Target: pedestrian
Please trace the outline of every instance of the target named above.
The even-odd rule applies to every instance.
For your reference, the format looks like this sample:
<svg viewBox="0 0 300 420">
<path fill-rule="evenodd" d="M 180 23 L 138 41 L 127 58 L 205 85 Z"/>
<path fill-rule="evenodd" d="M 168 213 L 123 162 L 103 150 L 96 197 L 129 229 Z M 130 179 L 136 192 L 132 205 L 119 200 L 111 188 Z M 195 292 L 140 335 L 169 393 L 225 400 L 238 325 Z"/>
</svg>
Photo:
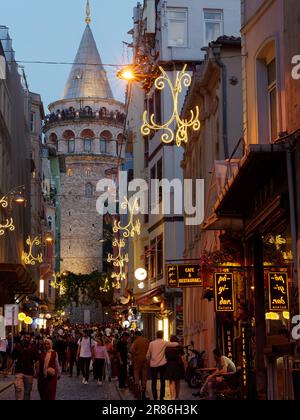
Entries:
<svg viewBox="0 0 300 420">
<path fill-rule="evenodd" d="M 60 377 L 60 370 L 57 352 L 52 348 L 53 344 L 51 339 L 44 339 L 44 348 L 40 355 L 39 362 L 37 367 L 38 381 L 38 389 L 40 396 L 41 400 L 55 400 L 56 394 L 57 385 L 57 381 Z"/>
<path fill-rule="evenodd" d="M 84 330 L 83 335 L 78 341 L 77 359 L 79 359 L 80 363 L 81 371 L 83 376 L 82 383 L 84 384 L 88 384 L 90 368 L 90 364 L 92 356 L 92 350 L 95 343 L 89 335 L 88 330 Z"/>
<path fill-rule="evenodd" d="M 157 331 L 156 340 L 150 341 L 149 348 L 147 354 L 147 358 L 150 362 L 151 375 L 152 381 L 152 391 L 153 399 L 157 401 L 157 379 L 159 374 L 160 380 L 160 400 L 164 400 L 165 396 L 165 370 L 167 362 L 165 355 L 165 350 L 167 346 L 172 347 L 177 347 L 179 343 L 175 342 L 169 342 L 163 340 L 163 331 Z"/>
<path fill-rule="evenodd" d="M 186 362 L 184 355 L 184 351 L 182 346 L 173 347 L 167 346 L 165 352 L 166 359 L 167 361 L 165 373 L 165 379 L 169 380 L 170 392 L 171 396 L 171 400 L 178 400 L 180 393 L 180 383 L 181 379 L 184 379 L 185 375 L 185 370 L 184 366 Z M 170 339 L 171 343 L 179 341 L 176 335 L 172 335 Z"/>
<path fill-rule="evenodd" d="M 131 346 L 130 351 L 132 360 L 133 368 L 133 372 L 135 392 L 136 397 L 141 398 L 142 400 L 146 399 L 146 389 L 148 372 L 147 355 L 148 350 L 149 346 L 149 340 L 142 336 L 142 332 L 136 329 L 135 334 L 135 338 Z M 141 387 L 140 384 L 140 378 L 141 380 Z"/>
<path fill-rule="evenodd" d="M 25 334 L 19 344 L 18 342 L 12 353 L 12 356 L 16 363 L 15 367 L 15 371 L 16 375 L 14 384 L 15 388 L 15 400 L 30 400 L 31 394 L 35 371 L 35 364 L 39 359 L 39 355 L 37 351 L 36 347 L 31 344 L 31 337 L 29 334 Z"/>
<path fill-rule="evenodd" d="M 213 352 L 216 363 L 216 367 L 213 373 L 207 377 L 205 382 L 200 391 L 200 397 L 205 398 L 212 400 L 215 398 L 215 388 L 217 387 L 221 389 L 224 384 L 223 383 L 224 379 L 221 374 L 232 373 L 236 372 L 236 367 L 232 360 L 227 357 L 223 355 L 219 349 L 215 349 Z"/>
<path fill-rule="evenodd" d="M 102 338 L 97 338 L 96 340 L 96 344 L 93 348 L 93 359 L 95 371 L 95 378 L 97 379 L 97 383 L 98 385 L 102 385 L 103 378 L 104 374 L 104 368 L 105 362 L 110 363 L 108 354 Z"/>
<path fill-rule="evenodd" d="M 127 369 L 128 363 L 128 347 L 127 343 L 129 336 L 128 332 L 123 332 L 121 338 L 118 342 L 116 348 L 118 359 L 118 366 L 119 388 L 121 389 L 126 388 Z"/>
<path fill-rule="evenodd" d="M 0 371 L 5 371 L 7 365 L 8 347 L 8 341 L 3 337 L 2 339 L 0 336 L 0 353 L 2 361 Z"/>
</svg>

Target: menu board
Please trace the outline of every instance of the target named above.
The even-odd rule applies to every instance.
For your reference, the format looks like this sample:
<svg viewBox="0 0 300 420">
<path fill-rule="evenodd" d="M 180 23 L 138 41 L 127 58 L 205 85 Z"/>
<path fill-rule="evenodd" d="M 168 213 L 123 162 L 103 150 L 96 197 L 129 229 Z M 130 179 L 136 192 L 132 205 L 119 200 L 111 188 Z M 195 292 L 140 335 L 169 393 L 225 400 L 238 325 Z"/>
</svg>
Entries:
<svg viewBox="0 0 300 420">
<path fill-rule="evenodd" d="M 269 290 L 269 311 L 288 311 L 289 307 L 287 273 L 277 272 L 268 272 Z"/>
<path fill-rule="evenodd" d="M 215 295 L 215 308 L 217 312 L 232 312 L 235 310 L 234 305 L 234 296 L 233 273 L 215 273 L 215 289 L 214 287 Z"/>
</svg>

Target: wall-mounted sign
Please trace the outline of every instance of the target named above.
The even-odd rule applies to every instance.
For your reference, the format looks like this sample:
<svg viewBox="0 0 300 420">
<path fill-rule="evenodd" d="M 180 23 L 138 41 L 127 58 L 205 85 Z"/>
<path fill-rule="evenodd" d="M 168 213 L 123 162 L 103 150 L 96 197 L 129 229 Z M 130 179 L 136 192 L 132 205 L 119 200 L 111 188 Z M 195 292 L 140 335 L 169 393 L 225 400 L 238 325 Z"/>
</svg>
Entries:
<svg viewBox="0 0 300 420">
<path fill-rule="evenodd" d="M 288 286 L 287 277 L 287 273 L 277 272 L 268 272 L 269 290 L 269 311 L 289 311 Z"/>
<path fill-rule="evenodd" d="M 202 280 L 199 276 L 200 266 L 196 264 L 177 264 L 173 265 L 166 265 L 167 285 L 170 287 L 182 288 L 185 287 L 193 287 L 202 286 Z"/>
<path fill-rule="evenodd" d="M 217 312 L 225 312 L 234 311 L 234 294 L 233 277 L 233 273 L 215 273 L 215 307 Z"/>
</svg>

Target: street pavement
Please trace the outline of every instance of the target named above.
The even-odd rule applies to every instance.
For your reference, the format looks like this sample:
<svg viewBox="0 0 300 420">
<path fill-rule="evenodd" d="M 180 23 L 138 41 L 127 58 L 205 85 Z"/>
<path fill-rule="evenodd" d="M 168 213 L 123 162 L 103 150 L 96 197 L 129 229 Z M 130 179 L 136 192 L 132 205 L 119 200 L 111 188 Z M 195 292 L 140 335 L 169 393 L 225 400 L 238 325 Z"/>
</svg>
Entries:
<svg viewBox="0 0 300 420">
<path fill-rule="evenodd" d="M 102 386 L 98 386 L 96 380 L 95 382 L 92 378 L 87 386 L 81 383 L 81 378 L 74 377 L 70 378 L 67 374 L 63 374 L 58 383 L 56 400 L 61 400 L 132 400 L 134 399 L 133 395 L 129 389 L 118 389 L 118 381 L 104 381 Z M 6 378 L 0 377 L 0 401 L 3 400 L 15 400 L 13 381 L 15 377 L 9 376 Z M 181 391 L 180 400 L 197 400 L 198 398 L 192 396 L 193 389 L 189 388 L 185 381 L 181 381 Z M 40 400 L 37 388 L 37 382 L 35 379 L 31 396 L 31 400 Z M 147 388 L 147 395 L 151 400 L 151 381 L 148 381 Z M 166 400 L 170 400 L 170 395 L 167 381 L 166 388 Z M 159 389 L 159 380 L 158 382 L 158 391 Z M 7 388 L 2 392 L 1 392 L 4 388 Z"/>
</svg>

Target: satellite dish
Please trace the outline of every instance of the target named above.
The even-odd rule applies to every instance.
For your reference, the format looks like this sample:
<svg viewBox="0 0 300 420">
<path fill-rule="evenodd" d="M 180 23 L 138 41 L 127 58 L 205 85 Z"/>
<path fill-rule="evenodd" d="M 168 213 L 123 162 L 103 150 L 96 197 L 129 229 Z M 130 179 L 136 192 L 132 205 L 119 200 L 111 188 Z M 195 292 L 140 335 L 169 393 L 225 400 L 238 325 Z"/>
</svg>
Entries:
<svg viewBox="0 0 300 420">
<path fill-rule="evenodd" d="M 129 303 L 130 299 L 130 296 L 126 297 L 125 296 L 121 296 L 120 299 L 121 304 L 125 305 L 125 304 Z"/>
</svg>

